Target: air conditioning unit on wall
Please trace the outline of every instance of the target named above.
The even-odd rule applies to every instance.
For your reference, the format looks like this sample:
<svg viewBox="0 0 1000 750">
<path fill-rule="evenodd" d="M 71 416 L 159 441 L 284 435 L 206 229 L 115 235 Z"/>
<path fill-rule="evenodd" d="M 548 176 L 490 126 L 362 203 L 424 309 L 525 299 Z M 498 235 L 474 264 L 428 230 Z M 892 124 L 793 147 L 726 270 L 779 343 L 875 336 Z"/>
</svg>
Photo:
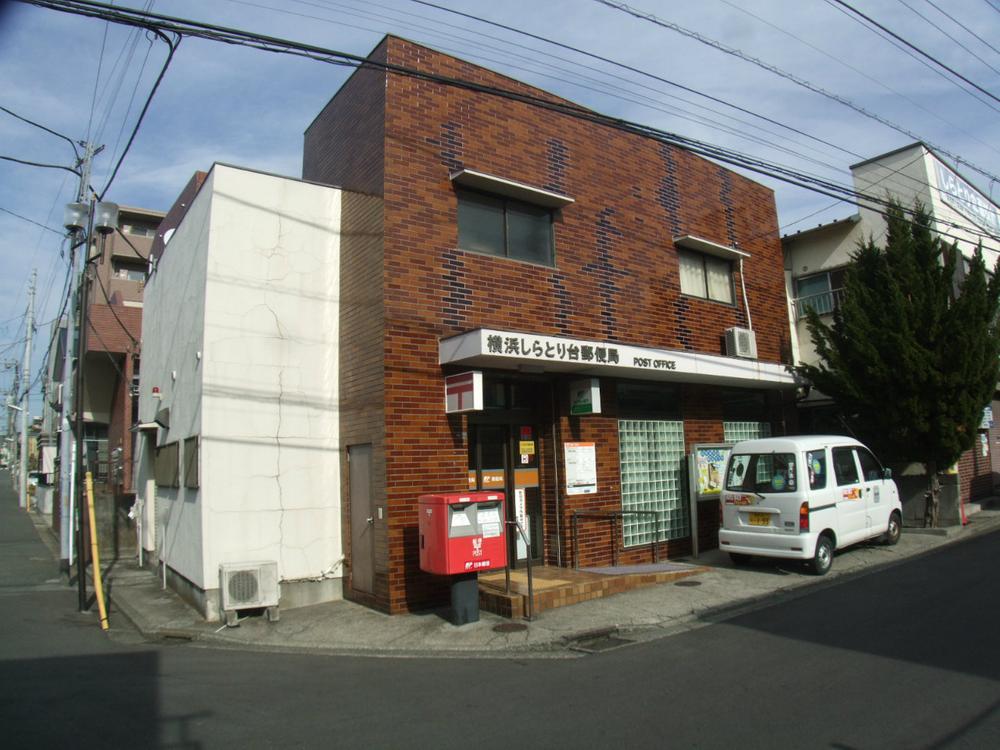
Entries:
<svg viewBox="0 0 1000 750">
<path fill-rule="evenodd" d="M 232 628 L 238 624 L 238 610 L 266 608 L 268 620 L 273 622 L 279 619 L 278 607 L 280 595 L 280 587 L 278 582 L 277 563 L 273 561 L 247 563 L 224 563 L 220 565 L 220 604 L 227 625 Z"/>
<path fill-rule="evenodd" d="M 726 342 L 726 355 L 743 358 L 753 359 L 757 359 L 757 351 L 755 334 L 753 330 L 737 327 L 727 328 L 725 332 Z"/>
</svg>

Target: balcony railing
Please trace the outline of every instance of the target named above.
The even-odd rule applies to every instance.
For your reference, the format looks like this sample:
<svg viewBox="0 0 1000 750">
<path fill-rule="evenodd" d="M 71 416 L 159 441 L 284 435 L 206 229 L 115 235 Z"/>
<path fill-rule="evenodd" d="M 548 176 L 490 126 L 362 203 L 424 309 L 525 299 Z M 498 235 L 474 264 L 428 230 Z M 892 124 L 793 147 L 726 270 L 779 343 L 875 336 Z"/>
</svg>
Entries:
<svg viewBox="0 0 1000 750">
<path fill-rule="evenodd" d="M 820 315 L 832 314 L 841 304 L 843 292 L 843 287 L 832 290 L 798 298 L 793 301 L 794 312 L 796 320 L 804 318 L 807 310 L 813 308 Z"/>
</svg>

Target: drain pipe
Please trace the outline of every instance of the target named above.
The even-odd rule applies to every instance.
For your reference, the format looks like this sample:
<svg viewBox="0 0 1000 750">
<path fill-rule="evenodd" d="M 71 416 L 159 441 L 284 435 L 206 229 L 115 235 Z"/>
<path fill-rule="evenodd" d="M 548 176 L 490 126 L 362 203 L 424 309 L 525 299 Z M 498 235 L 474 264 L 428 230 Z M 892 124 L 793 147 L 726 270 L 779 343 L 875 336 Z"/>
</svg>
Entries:
<svg viewBox="0 0 1000 750">
<path fill-rule="evenodd" d="M 562 552 L 561 517 L 560 488 L 558 468 L 558 447 L 557 430 L 558 420 L 556 402 L 557 393 L 555 377 L 550 382 L 551 389 L 552 435 L 553 488 L 555 511 L 556 548 L 557 566 L 562 568 Z"/>
<path fill-rule="evenodd" d="M 742 255 L 739 260 L 739 265 L 741 286 L 747 322 L 747 327 L 749 330 L 753 330 L 751 317 L 746 289 L 743 265 L 744 263 Z M 738 249 L 738 244 L 736 246 Z"/>
</svg>

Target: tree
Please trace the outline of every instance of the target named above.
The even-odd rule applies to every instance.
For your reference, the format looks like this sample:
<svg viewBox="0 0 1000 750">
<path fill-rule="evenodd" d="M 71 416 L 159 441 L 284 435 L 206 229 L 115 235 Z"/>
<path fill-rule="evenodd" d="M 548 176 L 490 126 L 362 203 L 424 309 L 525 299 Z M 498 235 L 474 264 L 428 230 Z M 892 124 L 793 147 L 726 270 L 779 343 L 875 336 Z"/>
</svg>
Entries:
<svg viewBox="0 0 1000 750">
<path fill-rule="evenodd" d="M 888 230 L 884 248 L 877 247 L 872 238 L 860 243 L 846 274 L 842 299 L 828 328 L 813 309 L 807 310 L 807 325 L 819 358 L 818 364 L 797 366 L 796 371 L 833 400 L 852 431 L 888 462 L 923 462 L 930 481 L 932 523 L 936 522 L 938 500 L 937 470 L 953 465 L 974 443 L 984 407 L 990 402 L 1000 375 L 1000 337 L 998 329 L 998 300 L 1000 296 L 1000 273 L 988 277 L 980 246 L 962 282 L 956 287 L 953 276 L 961 257 L 956 244 L 947 245 L 932 229 L 932 219 L 919 203 L 909 218 L 898 203 L 892 203 L 887 213 Z"/>
</svg>

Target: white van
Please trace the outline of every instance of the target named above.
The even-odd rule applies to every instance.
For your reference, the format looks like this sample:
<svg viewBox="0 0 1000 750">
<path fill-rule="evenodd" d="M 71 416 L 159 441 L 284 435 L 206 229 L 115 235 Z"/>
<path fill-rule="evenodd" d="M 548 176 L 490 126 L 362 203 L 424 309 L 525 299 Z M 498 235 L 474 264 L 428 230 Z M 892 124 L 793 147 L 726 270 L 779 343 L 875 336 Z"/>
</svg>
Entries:
<svg viewBox="0 0 1000 750">
<path fill-rule="evenodd" d="M 831 568 L 834 550 L 881 535 L 889 545 L 897 543 L 901 533 L 902 510 L 898 490 L 890 474 L 866 447 L 853 438 L 838 436 L 795 436 L 742 441 L 735 444 L 727 461 L 721 498 L 722 520 L 719 535 L 720 550 L 729 552 L 735 564 L 744 564 L 752 555 L 807 560 L 816 574 L 823 575 Z"/>
</svg>

